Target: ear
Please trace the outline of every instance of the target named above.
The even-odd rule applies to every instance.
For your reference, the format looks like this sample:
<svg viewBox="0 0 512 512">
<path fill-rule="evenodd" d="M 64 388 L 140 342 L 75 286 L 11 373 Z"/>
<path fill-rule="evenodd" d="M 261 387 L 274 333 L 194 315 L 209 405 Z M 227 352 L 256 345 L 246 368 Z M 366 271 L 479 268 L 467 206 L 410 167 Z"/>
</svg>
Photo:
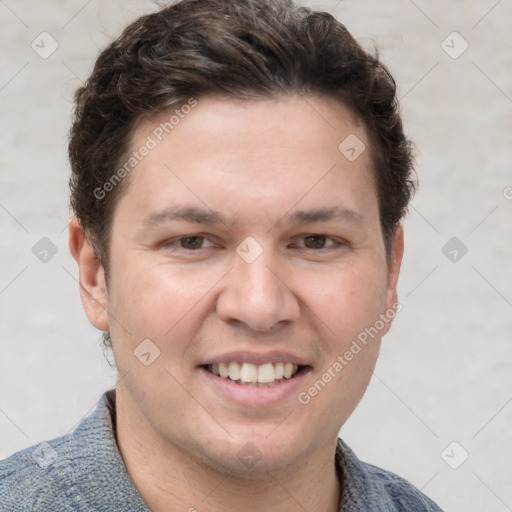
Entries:
<svg viewBox="0 0 512 512">
<path fill-rule="evenodd" d="M 71 253 L 78 264 L 79 272 L 79 279 L 81 300 L 87 316 L 90 322 L 97 328 L 103 331 L 108 331 L 109 327 L 107 307 L 108 301 L 104 270 L 98 257 L 89 243 L 83 230 L 77 218 L 73 218 L 69 225 L 69 246 Z"/>
<path fill-rule="evenodd" d="M 388 264 L 387 279 L 386 311 L 395 310 L 397 309 L 398 302 L 397 291 L 397 284 L 401 266 L 404 250 L 404 234 L 402 225 L 399 225 L 396 230 L 393 238 L 390 255 L 390 259 Z M 383 335 L 388 331 L 392 323 L 388 321 L 382 335 Z"/>
</svg>

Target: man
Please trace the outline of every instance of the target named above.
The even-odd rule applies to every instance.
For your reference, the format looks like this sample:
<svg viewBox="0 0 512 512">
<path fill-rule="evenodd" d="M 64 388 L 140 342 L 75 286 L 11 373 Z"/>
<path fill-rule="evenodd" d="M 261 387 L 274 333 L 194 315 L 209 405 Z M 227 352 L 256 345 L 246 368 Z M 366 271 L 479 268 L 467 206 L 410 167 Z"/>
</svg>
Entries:
<svg viewBox="0 0 512 512">
<path fill-rule="evenodd" d="M 381 341 L 400 305 L 395 291 L 403 252 L 402 218 L 414 188 L 411 153 L 397 109 L 394 81 L 376 58 L 363 51 L 341 24 L 328 14 L 297 7 L 284 0 L 184 0 L 133 23 L 100 56 L 86 85 L 78 91 L 69 147 L 73 217 L 69 231 L 70 249 L 79 266 L 81 298 L 88 318 L 112 348 L 118 372 L 117 389 L 104 394 L 97 407 L 70 435 L 20 452 L 1 463 L 1 510 L 258 511 L 439 511 L 439 507 L 400 477 L 361 462 L 337 434 L 360 400 L 371 377 Z"/>
</svg>

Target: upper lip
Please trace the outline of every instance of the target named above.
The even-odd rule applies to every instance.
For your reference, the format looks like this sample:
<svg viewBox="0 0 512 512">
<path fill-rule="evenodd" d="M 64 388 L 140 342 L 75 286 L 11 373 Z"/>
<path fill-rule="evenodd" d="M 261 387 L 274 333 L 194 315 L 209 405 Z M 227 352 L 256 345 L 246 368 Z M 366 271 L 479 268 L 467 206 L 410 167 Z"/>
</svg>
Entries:
<svg viewBox="0 0 512 512">
<path fill-rule="evenodd" d="M 244 363 L 251 363 L 257 365 L 261 365 L 267 363 L 279 363 L 277 362 L 291 363 L 298 366 L 308 366 L 306 360 L 296 355 L 282 351 L 272 351 L 263 353 L 244 351 L 233 351 L 213 356 L 200 365 L 202 366 L 212 364 L 235 362 Z"/>
</svg>

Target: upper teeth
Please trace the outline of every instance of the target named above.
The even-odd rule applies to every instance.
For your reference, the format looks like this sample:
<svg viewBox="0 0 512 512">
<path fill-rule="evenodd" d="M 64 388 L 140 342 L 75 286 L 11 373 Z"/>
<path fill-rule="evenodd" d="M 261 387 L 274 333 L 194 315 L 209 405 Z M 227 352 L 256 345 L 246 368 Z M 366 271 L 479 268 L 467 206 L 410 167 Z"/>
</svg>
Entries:
<svg viewBox="0 0 512 512">
<path fill-rule="evenodd" d="M 213 364 L 209 366 L 210 371 L 218 376 L 243 383 L 263 383 L 267 384 L 282 379 L 283 377 L 289 379 L 298 372 L 298 366 L 291 363 L 267 363 L 260 365 L 249 363 L 230 362 L 226 363 Z"/>
</svg>

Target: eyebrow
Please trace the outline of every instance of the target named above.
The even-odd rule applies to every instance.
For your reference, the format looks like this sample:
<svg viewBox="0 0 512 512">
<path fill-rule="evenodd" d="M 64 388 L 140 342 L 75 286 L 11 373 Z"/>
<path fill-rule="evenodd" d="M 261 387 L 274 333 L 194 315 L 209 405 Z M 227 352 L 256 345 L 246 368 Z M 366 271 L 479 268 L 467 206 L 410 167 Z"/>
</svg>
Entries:
<svg viewBox="0 0 512 512">
<path fill-rule="evenodd" d="M 222 217 L 220 213 L 209 210 L 203 210 L 196 207 L 188 206 L 178 207 L 169 208 L 159 212 L 152 213 L 143 220 L 143 224 L 148 227 L 150 227 L 171 221 L 180 220 L 202 224 L 216 224 L 223 223 Z"/>
<path fill-rule="evenodd" d="M 305 210 L 299 210 L 285 216 L 290 224 L 298 224 L 318 222 L 333 220 L 348 220 L 352 222 L 362 223 L 363 218 L 362 215 L 355 211 L 347 208 L 339 207 L 335 206 L 335 207 L 319 209 Z"/>
<path fill-rule="evenodd" d="M 210 225 L 223 224 L 228 225 L 227 221 L 219 211 L 201 209 L 193 206 L 177 206 L 153 213 L 147 216 L 142 222 L 145 227 L 153 227 L 168 222 L 180 220 L 206 225 Z M 336 206 L 335 207 L 305 210 L 297 210 L 291 213 L 285 215 L 274 224 L 280 224 L 285 218 L 287 224 L 296 225 L 333 220 L 345 220 L 352 223 L 361 224 L 363 220 L 362 214 L 350 209 Z"/>
</svg>

